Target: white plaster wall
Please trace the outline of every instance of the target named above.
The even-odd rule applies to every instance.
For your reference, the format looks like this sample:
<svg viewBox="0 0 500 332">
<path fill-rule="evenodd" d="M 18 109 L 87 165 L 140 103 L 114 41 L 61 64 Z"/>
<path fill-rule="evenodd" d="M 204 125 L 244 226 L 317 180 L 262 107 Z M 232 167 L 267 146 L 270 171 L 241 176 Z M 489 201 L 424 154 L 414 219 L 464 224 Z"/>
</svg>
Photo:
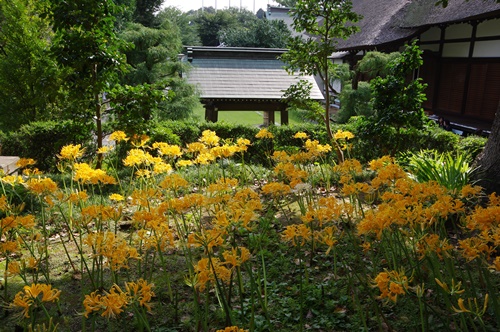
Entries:
<svg viewBox="0 0 500 332">
<path fill-rule="evenodd" d="M 464 23 L 460 24 L 452 25 L 446 28 L 445 33 L 445 39 L 447 40 L 451 39 L 466 38 L 470 38 L 472 35 L 472 25 Z"/>
<path fill-rule="evenodd" d="M 460 43 L 448 43 L 444 44 L 443 49 L 443 57 L 468 57 L 469 50 L 470 44 L 469 42 L 462 42 Z"/>
<path fill-rule="evenodd" d="M 500 40 L 496 40 L 492 41 L 479 41 L 475 42 L 474 48 L 473 57 L 479 57 L 477 58 L 486 57 L 500 57 Z"/>
<path fill-rule="evenodd" d="M 421 34 L 420 39 L 420 41 L 424 42 L 427 41 L 439 41 L 440 39 L 441 33 L 441 29 L 437 27 L 433 27 Z"/>
<path fill-rule="evenodd" d="M 477 37 L 500 36 L 500 19 L 493 19 L 495 20 L 491 20 L 485 21 L 479 24 L 477 28 L 476 37 Z"/>
<path fill-rule="evenodd" d="M 439 44 L 423 44 L 425 45 L 420 45 L 421 50 L 427 50 L 435 52 L 439 52 Z"/>
</svg>

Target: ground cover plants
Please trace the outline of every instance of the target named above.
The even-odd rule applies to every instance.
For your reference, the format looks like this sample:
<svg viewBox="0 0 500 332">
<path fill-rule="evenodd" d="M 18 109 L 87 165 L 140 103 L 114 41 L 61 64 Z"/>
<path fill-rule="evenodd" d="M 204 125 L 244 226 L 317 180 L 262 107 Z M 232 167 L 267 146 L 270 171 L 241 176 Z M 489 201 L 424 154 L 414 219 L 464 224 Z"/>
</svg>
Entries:
<svg viewBox="0 0 500 332">
<path fill-rule="evenodd" d="M 78 145 L 67 145 L 57 154 L 59 175 L 40 174 L 33 159 L 21 159 L 22 175 L 5 175 L 1 178 L 0 263 L 2 270 L 2 329 L 36 331 L 234 331 L 458 330 L 494 331 L 499 329 L 500 306 L 499 289 L 500 200 L 495 193 L 486 197 L 479 187 L 463 184 L 450 190 L 434 181 L 419 181 L 387 155 L 364 165 L 350 157 L 352 134 L 343 130 L 335 133 L 332 145 L 322 144 L 304 132 L 296 132 L 293 137 L 302 142 L 302 148 L 285 151 L 272 151 L 273 134 L 263 128 L 252 141 L 247 139 L 221 140 L 215 132 L 206 129 L 198 140 L 181 145 L 150 141 L 144 136 L 128 137 L 122 132 L 112 133 L 111 140 L 129 148 L 124 160 L 112 159 L 113 147 L 104 147 L 99 151 L 104 157 L 102 170 L 82 161 L 85 151 Z M 256 141 L 268 142 L 269 166 L 246 165 L 243 155 Z"/>
</svg>

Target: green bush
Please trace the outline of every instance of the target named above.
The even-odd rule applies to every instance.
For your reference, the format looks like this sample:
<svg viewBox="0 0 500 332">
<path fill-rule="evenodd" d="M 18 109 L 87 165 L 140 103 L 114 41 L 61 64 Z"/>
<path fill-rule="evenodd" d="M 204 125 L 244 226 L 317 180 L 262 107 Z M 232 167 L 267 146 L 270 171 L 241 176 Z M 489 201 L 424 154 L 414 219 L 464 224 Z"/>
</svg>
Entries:
<svg viewBox="0 0 500 332">
<path fill-rule="evenodd" d="M 461 139 L 461 137 L 450 131 L 447 131 L 441 128 L 434 124 L 429 124 L 426 128 L 428 135 L 422 148 L 427 149 L 434 149 L 440 152 L 455 151 Z"/>
<path fill-rule="evenodd" d="M 475 135 L 471 135 L 460 139 L 457 145 L 457 150 L 462 151 L 469 157 L 470 161 L 475 160 L 478 155 L 482 152 L 487 142 L 487 138 Z"/>
<path fill-rule="evenodd" d="M 63 146 L 70 144 L 80 144 L 85 147 L 89 158 L 94 154 L 95 147 L 92 143 L 92 127 L 75 122 L 71 120 L 64 121 L 57 121 L 35 122 L 22 126 L 18 131 L 6 133 L 2 139 L 2 154 L 36 159 L 37 163 L 36 166 L 43 171 L 55 171 L 57 162 L 57 155 Z"/>
<path fill-rule="evenodd" d="M 373 110 L 371 102 L 371 90 L 369 82 L 359 82 L 358 88 L 354 90 L 350 84 L 345 85 L 342 90 L 339 96 L 341 107 L 339 111 L 335 116 L 335 120 L 340 123 L 345 123 L 353 116 L 361 115 L 368 116 L 373 114 Z"/>
<path fill-rule="evenodd" d="M 417 152 L 423 149 L 433 149 L 439 152 L 447 152 L 462 149 L 459 144 L 462 140 L 461 137 L 449 131 L 444 130 L 431 123 L 425 125 L 422 129 L 412 128 L 405 128 L 401 129 L 397 133 L 395 128 L 388 126 L 382 128 L 378 128 L 376 132 L 371 131 L 371 126 L 365 117 L 352 117 L 347 124 L 341 126 L 343 130 L 347 130 L 353 133 L 356 137 L 352 140 L 353 146 L 353 150 L 351 156 L 363 162 L 367 162 L 385 155 L 398 156 L 406 152 Z M 474 150 L 471 145 L 471 155 Z M 477 147 L 479 150 L 479 141 Z M 470 144 L 476 144 L 471 142 Z"/>
<path fill-rule="evenodd" d="M 165 131 L 169 130 L 175 135 L 179 137 L 181 143 L 194 142 L 199 138 L 201 134 L 201 130 L 198 122 L 192 121 L 181 121 L 170 120 L 166 121 L 158 122 L 157 126 L 162 128 L 161 131 Z"/>
<path fill-rule="evenodd" d="M 164 142 L 173 145 L 181 145 L 181 139 L 178 135 L 173 132 L 172 128 L 165 124 L 165 122 L 160 122 L 153 127 L 149 129 L 148 135 L 151 143 L 156 142 Z"/>
</svg>

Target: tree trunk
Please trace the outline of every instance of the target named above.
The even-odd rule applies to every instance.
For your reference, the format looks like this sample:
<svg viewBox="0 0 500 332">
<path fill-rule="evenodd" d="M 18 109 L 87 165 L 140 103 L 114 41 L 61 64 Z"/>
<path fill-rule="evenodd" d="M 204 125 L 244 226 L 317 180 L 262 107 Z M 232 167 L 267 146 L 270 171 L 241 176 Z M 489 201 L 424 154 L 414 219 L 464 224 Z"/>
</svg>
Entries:
<svg viewBox="0 0 500 332">
<path fill-rule="evenodd" d="M 495 192 L 500 193 L 500 103 L 499 103 L 489 138 L 483 151 L 477 158 L 474 164 L 479 167 L 478 173 L 476 175 L 476 179 L 479 180 L 478 184 L 485 188 L 486 192 L 489 193 Z"/>
<path fill-rule="evenodd" d="M 100 93 L 95 93 L 94 97 L 95 109 L 96 132 L 97 140 L 97 148 L 98 150 L 103 147 L 103 135 L 102 126 L 101 101 L 101 97 Z M 101 169 L 102 165 L 103 158 L 103 154 L 99 153 L 98 152 L 97 157 L 96 169 Z M 94 83 L 97 84 L 97 71 L 98 67 L 95 63 L 93 72 L 94 78 Z"/>
</svg>

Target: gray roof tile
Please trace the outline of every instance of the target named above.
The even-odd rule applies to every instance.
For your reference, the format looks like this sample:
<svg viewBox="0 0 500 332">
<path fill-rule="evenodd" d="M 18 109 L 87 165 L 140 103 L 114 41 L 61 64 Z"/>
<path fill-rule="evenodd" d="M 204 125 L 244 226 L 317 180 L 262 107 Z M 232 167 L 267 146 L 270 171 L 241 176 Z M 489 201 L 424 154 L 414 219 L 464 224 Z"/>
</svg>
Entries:
<svg viewBox="0 0 500 332">
<path fill-rule="evenodd" d="M 291 85 L 297 82 L 299 78 L 293 75 L 289 75 L 284 68 L 284 63 L 276 59 L 244 59 L 212 58 L 203 58 L 197 59 L 195 56 L 192 62 L 192 70 L 186 75 L 188 82 L 197 86 L 200 91 L 201 98 L 210 99 L 222 98 L 231 99 L 282 99 L 284 91 Z M 311 99 L 322 100 L 324 98 L 314 78 L 304 76 L 300 79 L 305 79 L 313 84 L 313 89 L 311 92 Z"/>
</svg>

